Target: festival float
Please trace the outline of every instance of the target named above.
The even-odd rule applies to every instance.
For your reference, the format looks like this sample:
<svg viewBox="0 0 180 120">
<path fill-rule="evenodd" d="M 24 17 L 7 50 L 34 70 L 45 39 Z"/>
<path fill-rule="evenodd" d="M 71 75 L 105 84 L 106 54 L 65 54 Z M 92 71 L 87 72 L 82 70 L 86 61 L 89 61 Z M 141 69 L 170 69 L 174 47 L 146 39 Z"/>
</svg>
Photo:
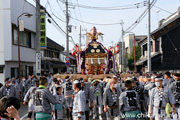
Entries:
<svg viewBox="0 0 180 120">
<path fill-rule="evenodd" d="M 78 73 L 81 73 L 85 75 L 90 74 L 95 75 L 108 74 L 111 72 L 115 72 L 115 61 L 113 53 L 114 48 L 111 48 L 107 49 L 100 41 L 99 43 L 98 37 L 104 35 L 101 33 L 96 31 L 98 30 L 94 27 L 90 30 L 90 32 L 86 34 L 88 36 L 89 40 L 88 44 L 87 45 L 83 50 L 77 45 L 73 48 L 73 52 L 72 54 L 76 56 L 77 62 L 77 69 Z"/>
<path fill-rule="evenodd" d="M 58 77 L 62 79 L 65 79 L 66 75 L 71 76 L 72 81 L 73 80 L 77 79 L 82 78 L 87 81 L 89 77 L 90 78 L 97 79 L 102 79 L 108 76 L 112 76 L 111 77 L 115 74 L 115 58 L 114 53 L 119 53 L 119 46 L 118 44 L 113 47 L 114 46 L 109 46 L 108 50 L 101 42 L 100 43 L 98 37 L 101 37 L 103 34 L 99 32 L 97 32 L 97 30 L 94 26 L 90 31 L 90 32 L 86 34 L 89 39 L 89 40 L 85 48 L 84 49 L 80 48 L 78 44 L 76 44 L 72 50 L 72 55 L 76 57 L 77 67 L 77 73 L 82 73 L 80 74 L 57 74 L 56 77 Z M 123 78 L 134 76 L 138 77 L 140 75 L 138 74 L 121 74 L 120 77 Z M 110 74 L 111 73 L 113 74 Z M 82 74 L 84 75 L 81 75 Z"/>
</svg>

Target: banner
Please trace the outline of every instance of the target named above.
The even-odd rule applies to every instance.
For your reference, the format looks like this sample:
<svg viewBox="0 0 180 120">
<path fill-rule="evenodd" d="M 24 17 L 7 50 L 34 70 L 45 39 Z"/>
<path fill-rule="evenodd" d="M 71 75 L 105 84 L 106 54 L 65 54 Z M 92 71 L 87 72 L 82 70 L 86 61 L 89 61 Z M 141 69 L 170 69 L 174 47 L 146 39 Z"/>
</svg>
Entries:
<svg viewBox="0 0 180 120">
<path fill-rule="evenodd" d="M 44 10 L 41 10 L 40 13 L 40 24 L 41 38 L 40 36 L 41 40 L 40 41 L 41 49 L 46 49 L 47 47 L 46 33 L 46 15 Z"/>
<path fill-rule="evenodd" d="M 39 76 L 41 75 L 41 53 L 36 53 L 36 75 Z"/>
</svg>

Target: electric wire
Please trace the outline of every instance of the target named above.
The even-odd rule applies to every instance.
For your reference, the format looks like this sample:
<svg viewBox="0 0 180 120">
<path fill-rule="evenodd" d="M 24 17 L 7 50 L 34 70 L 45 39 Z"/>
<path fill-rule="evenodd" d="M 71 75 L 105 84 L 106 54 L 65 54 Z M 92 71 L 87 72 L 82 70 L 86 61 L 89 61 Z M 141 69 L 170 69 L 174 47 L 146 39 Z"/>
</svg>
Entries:
<svg viewBox="0 0 180 120">
<path fill-rule="evenodd" d="M 41 8 L 45 9 L 45 11 L 49 18 L 51 18 L 51 19 L 54 23 L 60 30 L 59 32 L 62 33 L 62 32 L 66 35 L 67 34 L 58 24 L 54 19 L 48 12 L 45 7 L 43 7 L 38 1 L 37 5 L 38 3 L 41 7 Z M 72 39 L 72 42 L 75 46 L 75 43 L 72 36 L 68 36 Z M 34 0 L 33 1 L 36 3 L 36 1 Z"/>
<path fill-rule="evenodd" d="M 59 7 L 65 16 L 65 13 L 64 13 L 62 8 L 59 2 L 57 1 L 59 0 L 56 1 Z M 77 26 L 77 25 L 76 21 L 72 19 L 76 26 Z M 77 40 L 78 37 L 73 33 Z M 61 19 L 59 17 L 55 16 L 57 19 Z M 73 8 L 73 10 L 74 10 L 74 9 Z"/>
<path fill-rule="evenodd" d="M 83 21 L 80 9 L 78 5 L 79 17 L 80 15 L 80 20 Z M 84 23 L 82 22 L 83 27 L 85 28 Z M 77 2 L 77 4 L 79 4 L 78 0 L 76 0 Z"/>
<path fill-rule="evenodd" d="M 125 32 L 129 32 L 133 30 L 140 22 L 144 19 L 148 12 L 148 9 L 144 9 L 146 10 L 139 16 L 141 17 L 137 17 L 139 18 L 129 27 L 125 30 Z M 154 6 L 157 1 L 158 0 L 153 0 L 150 5 L 150 9 Z"/>
<path fill-rule="evenodd" d="M 173 42 L 172 41 L 170 37 L 164 28 L 163 29 L 166 35 L 168 40 L 169 40 L 172 45 L 174 49 L 180 57 L 180 53 Z"/>
<path fill-rule="evenodd" d="M 153 6 L 157 8 L 170 14 L 174 14 L 171 12 L 166 10 L 155 5 Z"/>
<path fill-rule="evenodd" d="M 127 9 L 138 8 L 146 6 L 146 3 L 148 2 L 144 1 L 142 2 L 141 2 L 133 4 L 121 6 L 117 6 L 107 7 L 97 7 L 93 6 L 81 5 L 77 3 L 78 4 L 74 3 L 69 3 L 69 6 L 75 7 L 79 7 L 88 9 L 97 10 L 122 10 Z M 60 0 L 61 2 L 65 4 L 65 1 L 64 0 Z"/>
</svg>

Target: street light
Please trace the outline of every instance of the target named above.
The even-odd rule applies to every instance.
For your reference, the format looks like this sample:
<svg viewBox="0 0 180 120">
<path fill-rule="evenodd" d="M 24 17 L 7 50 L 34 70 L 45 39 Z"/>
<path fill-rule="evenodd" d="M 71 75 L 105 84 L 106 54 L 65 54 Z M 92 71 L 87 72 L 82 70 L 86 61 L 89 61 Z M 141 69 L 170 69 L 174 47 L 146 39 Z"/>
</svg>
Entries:
<svg viewBox="0 0 180 120">
<path fill-rule="evenodd" d="M 20 46 L 19 33 L 19 18 L 24 15 L 25 16 L 28 18 L 29 18 L 33 15 L 27 12 L 25 12 L 23 13 L 22 14 L 18 16 L 17 20 L 17 24 L 18 30 L 17 28 L 18 38 L 18 67 L 19 67 L 18 71 L 19 85 L 20 83 Z"/>
</svg>

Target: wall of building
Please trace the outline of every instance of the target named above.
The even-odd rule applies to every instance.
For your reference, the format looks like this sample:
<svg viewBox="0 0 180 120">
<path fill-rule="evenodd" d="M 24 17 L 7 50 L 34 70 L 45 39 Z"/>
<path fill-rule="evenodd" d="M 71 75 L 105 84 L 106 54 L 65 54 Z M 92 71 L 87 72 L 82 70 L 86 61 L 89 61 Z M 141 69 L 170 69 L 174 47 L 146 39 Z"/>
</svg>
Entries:
<svg viewBox="0 0 180 120">
<path fill-rule="evenodd" d="M 22 13 L 27 12 L 33 15 L 34 16 L 32 16 L 29 18 L 25 17 L 27 16 L 23 16 L 19 19 L 21 20 L 21 18 L 24 22 L 24 27 L 29 30 L 35 32 L 36 32 L 36 10 L 34 6 L 25 0 L 11 0 L 11 21 L 13 24 L 17 24 L 17 17 L 22 14 Z"/>
<path fill-rule="evenodd" d="M 10 0 L 1 0 L 0 3 L 0 27 L 1 25 L 0 30 L 0 65 L 5 65 L 5 55 L 6 57 L 8 53 L 9 54 L 10 49 L 11 50 L 11 46 L 10 45 L 7 49 L 5 46 L 6 43 L 5 40 L 8 42 L 10 42 L 11 34 L 10 28 L 11 30 L 11 28 L 9 24 L 11 23 L 10 18 L 11 11 L 10 10 Z M 3 83 L 4 83 L 5 74 L 5 69 L 3 68 L 4 73 L 3 71 L 3 73 L 0 73 L 0 82 Z M 5 50 L 9 49 L 8 51 Z"/>
<path fill-rule="evenodd" d="M 36 53 L 35 49 L 31 49 L 34 48 L 35 48 L 35 40 L 36 24 L 36 14 L 35 16 L 36 11 L 35 7 L 26 1 L 24 0 L 11 0 L 11 19 L 10 19 L 12 24 L 16 24 L 17 26 L 17 20 L 18 16 L 25 12 L 27 12 L 33 15 L 29 18 L 25 17 L 27 16 L 23 16 L 19 19 L 24 21 L 24 28 L 31 31 L 31 42 L 32 48 L 22 47 L 20 47 L 21 53 L 21 59 L 22 61 L 31 62 L 35 62 L 35 53 Z M 7 45 L 8 47 L 10 43 L 11 43 L 11 45 L 12 53 L 8 55 L 11 56 L 12 56 L 10 60 L 15 61 L 19 60 L 17 59 L 18 53 L 17 55 L 18 47 L 16 45 L 12 45 L 12 40 L 11 38 L 10 40 L 11 42 L 8 42 Z M 9 59 L 6 59 L 6 61 L 9 61 Z"/>
<path fill-rule="evenodd" d="M 128 34 L 125 38 L 125 48 L 127 49 L 127 53 L 130 54 L 132 52 L 134 43 L 133 41 L 134 39 L 134 34 Z"/>
<path fill-rule="evenodd" d="M 20 60 L 24 62 L 36 62 L 36 58 L 35 53 L 36 55 L 36 50 L 34 49 L 24 47 L 20 47 Z M 18 46 L 16 45 L 12 45 L 12 51 L 13 49 L 12 54 L 12 61 L 18 61 Z"/>
<path fill-rule="evenodd" d="M 162 38 L 162 44 L 163 58 L 162 67 L 168 69 L 172 68 L 171 69 L 173 70 L 174 69 L 179 69 L 180 71 L 180 56 L 177 52 L 178 51 L 179 53 L 180 51 L 180 33 L 179 35 L 180 28 L 180 24 L 179 26 L 175 28 L 169 32 L 168 33 L 163 35 Z M 177 49 L 177 51 L 175 49 L 171 43 L 172 40 L 172 42 L 175 46 Z M 169 37 L 167 37 L 167 34 L 168 34 Z"/>
<path fill-rule="evenodd" d="M 35 53 L 36 53 L 35 49 L 31 49 L 36 47 L 35 43 L 36 23 L 36 10 L 34 6 L 29 3 L 25 0 L 0 0 L 0 45 L 0 66 L 4 65 L 4 73 L 0 73 L 0 82 L 4 83 L 3 82 L 5 77 L 10 77 L 9 75 L 11 74 L 10 70 L 10 66 L 15 66 L 17 67 L 18 56 L 17 51 L 18 53 L 17 45 L 12 45 L 12 24 L 17 24 L 17 20 L 18 16 L 25 12 L 28 12 L 34 15 L 30 18 L 28 18 L 24 16 L 19 19 L 22 19 L 24 22 L 24 28 L 32 32 L 31 37 L 31 42 L 32 48 L 23 47 L 19 48 L 21 49 L 21 60 L 23 63 L 21 64 L 24 64 L 32 66 L 35 68 Z"/>
<path fill-rule="evenodd" d="M 5 71 L 6 71 L 5 78 L 8 77 L 14 77 L 16 76 L 11 76 L 11 68 L 18 68 L 18 62 L 14 62 L 12 61 L 10 62 L 6 62 Z M 27 63 L 23 63 L 22 61 L 21 66 L 25 67 L 25 65 L 28 66 L 32 66 L 33 68 L 33 72 L 35 75 L 35 64 L 30 62 L 29 63 L 25 62 Z M 23 73 L 24 71 L 23 75 L 25 75 L 25 72 L 28 72 L 24 70 Z"/>
</svg>

